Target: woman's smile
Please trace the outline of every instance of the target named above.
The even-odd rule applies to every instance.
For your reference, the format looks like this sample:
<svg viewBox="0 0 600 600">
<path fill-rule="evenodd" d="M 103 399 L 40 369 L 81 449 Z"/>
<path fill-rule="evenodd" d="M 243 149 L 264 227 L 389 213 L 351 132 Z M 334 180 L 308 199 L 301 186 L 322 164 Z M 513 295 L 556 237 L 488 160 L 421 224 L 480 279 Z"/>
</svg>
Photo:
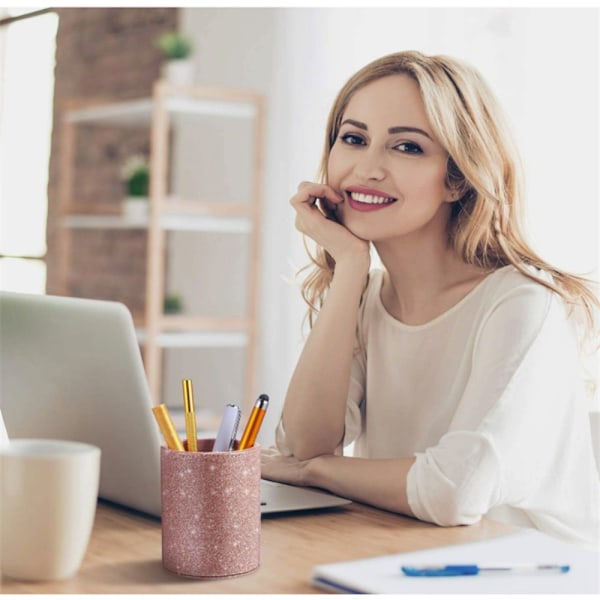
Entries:
<svg viewBox="0 0 600 600">
<path fill-rule="evenodd" d="M 380 210 L 389 206 L 395 203 L 397 199 L 383 192 L 373 189 L 358 187 L 351 187 L 346 190 L 346 197 L 348 201 L 348 205 L 354 210 L 361 212 L 366 212 Z"/>
</svg>

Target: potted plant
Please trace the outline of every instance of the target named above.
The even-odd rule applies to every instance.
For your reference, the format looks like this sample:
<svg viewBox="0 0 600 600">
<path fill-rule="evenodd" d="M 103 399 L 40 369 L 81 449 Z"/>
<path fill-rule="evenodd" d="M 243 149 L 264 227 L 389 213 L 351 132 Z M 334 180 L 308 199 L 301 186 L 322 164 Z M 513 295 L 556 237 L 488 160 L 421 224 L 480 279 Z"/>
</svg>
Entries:
<svg viewBox="0 0 600 600">
<path fill-rule="evenodd" d="M 193 62 L 190 57 L 192 52 L 193 47 L 190 38 L 178 32 L 167 32 L 158 37 L 158 46 L 162 51 L 167 61 L 163 66 L 163 77 L 172 84 L 183 85 L 191 84 L 193 80 Z"/>
<path fill-rule="evenodd" d="M 179 314 L 183 312 L 183 306 L 182 301 L 179 295 L 175 294 L 168 294 L 164 296 L 164 301 L 163 310 L 164 314 Z"/>
<path fill-rule="evenodd" d="M 127 158 L 122 166 L 121 173 L 121 177 L 125 185 L 126 195 L 123 205 L 123 211 L 126 216 L 136 218 L 147 216 L 148 208 L 149 182 L 149 165 L 147 156 L 136 154 Z"/>
</svg>

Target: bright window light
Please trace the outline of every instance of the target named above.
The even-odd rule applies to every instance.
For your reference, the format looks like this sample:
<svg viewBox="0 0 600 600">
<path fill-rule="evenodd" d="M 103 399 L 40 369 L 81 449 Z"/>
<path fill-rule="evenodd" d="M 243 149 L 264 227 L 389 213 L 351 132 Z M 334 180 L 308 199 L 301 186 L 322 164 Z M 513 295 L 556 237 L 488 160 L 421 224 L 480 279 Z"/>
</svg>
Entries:
<svg viewBox="0 0 600 600">
<path fill-rule="evenodd" d="M 0 289 L 6 291 L 40 294 L 45 293 L 46 271 L 46 266 L 44 261 L 18 258 L 2 258 L 0 261 L 0 280 L 1 284 Z"/>
<path fill-rule="evenodd" d="M 47 200 L 48 171 L 52 125 L 55 49 L 58 16 L 52 12 L 17 21 L 0 29 L 0 255 L 7 257 L 40 257 L 41 261 L 0 259 L 0 289 L 31 289 L 35 280 L 36 291 L 45 291 L 45 269 Z"/>
</svg>

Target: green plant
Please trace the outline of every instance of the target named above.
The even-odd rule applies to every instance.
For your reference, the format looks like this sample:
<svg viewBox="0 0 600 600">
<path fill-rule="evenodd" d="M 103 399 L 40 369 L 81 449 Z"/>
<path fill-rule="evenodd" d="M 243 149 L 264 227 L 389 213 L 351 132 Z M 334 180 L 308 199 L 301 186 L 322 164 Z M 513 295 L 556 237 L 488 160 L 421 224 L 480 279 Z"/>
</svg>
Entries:
<svg viewBox="0 0 600 600">
<path fill-rule="evenodd" d="M 182 312 L 183 308 L 181 299 L 178 295 L 172 294 L 167 294 L 164 299 L 163 310 L 164 314 L 178 314 Z"/>
<path fill-rule="evenodd" d="M 171 60 L 185 59 L 192 53 L 192 42 L 188 37 L 176 32 L 168 32 L 158 37 L 158 45 L 166 57 Z"/>
<path fill-rule="evenodd" d="M 125 183 L 128 197 L 147 197 L 149 192 L 149 166 L 147 157 L 140 155 L 132 155 L 126 159 L 122 166 L 121 175 L 122 179 Z"/>
</svg>

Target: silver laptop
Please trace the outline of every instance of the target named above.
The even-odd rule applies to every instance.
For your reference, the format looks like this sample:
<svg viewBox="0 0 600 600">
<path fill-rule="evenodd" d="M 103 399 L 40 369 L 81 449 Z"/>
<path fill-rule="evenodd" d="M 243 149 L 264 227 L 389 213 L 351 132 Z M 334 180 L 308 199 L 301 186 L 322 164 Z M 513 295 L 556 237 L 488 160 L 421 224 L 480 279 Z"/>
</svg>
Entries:
<svg viewBox="0 0 600 600">
<path fill-rule="evenodd" d="M 0 292 L 0 406 L 9 438 L 29 437 L 70 439 L 94 444 L 102 449 L 99 497 L 156 516 L 160 516 L 160 446 L 163 442 L 151 411 L 150 396 L 131 314 L 123 304 L 116 302 Z M 349 501 L 321 491 L 261 481 L 261 511 L 265 514 L 339 506 Z"/>
</svg>

